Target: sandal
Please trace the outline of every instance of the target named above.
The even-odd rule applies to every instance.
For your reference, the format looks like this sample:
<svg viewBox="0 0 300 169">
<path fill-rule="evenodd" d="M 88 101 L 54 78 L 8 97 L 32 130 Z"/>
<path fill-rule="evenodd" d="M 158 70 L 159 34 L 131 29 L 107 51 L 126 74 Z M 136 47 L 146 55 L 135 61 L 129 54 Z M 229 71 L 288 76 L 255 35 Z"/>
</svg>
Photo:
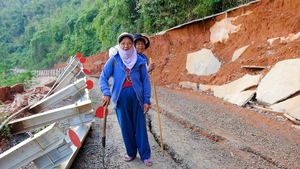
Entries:
<svg viewBox="0 0 300 169">
<path fill-rule="evenodd" d="M 133 161 L 132 160 L 136 157 L 131 157 L 127 155 L 126 155 L 124 160 L 127 162 Z"/>
<path fill-rule="evenodd" d="M 152 162 L 151 158 L 147 158 L 149 159 L 143 160 L 144 164 L 144 165 L 148 166 L 152 166 L 153 163 Z"/>
</svg>

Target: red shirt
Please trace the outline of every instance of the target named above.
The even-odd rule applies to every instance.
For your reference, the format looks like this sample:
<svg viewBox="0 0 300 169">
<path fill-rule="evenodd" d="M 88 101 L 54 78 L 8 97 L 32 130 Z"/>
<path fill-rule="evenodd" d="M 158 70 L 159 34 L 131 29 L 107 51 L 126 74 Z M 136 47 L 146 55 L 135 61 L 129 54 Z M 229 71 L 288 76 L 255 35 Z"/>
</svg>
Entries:
<svg viewBox="0 0 300 169">
<path fill-rule="evenodd" d="M 130 69 L 126 68 L 126 74 L 127 74 L 123 84 L 123 88 L 124 88 L 128 87 L 133 86 L 132 83 L 132 82 L 130 78 L 130 72 L 129 74 Z"/>
</svg>

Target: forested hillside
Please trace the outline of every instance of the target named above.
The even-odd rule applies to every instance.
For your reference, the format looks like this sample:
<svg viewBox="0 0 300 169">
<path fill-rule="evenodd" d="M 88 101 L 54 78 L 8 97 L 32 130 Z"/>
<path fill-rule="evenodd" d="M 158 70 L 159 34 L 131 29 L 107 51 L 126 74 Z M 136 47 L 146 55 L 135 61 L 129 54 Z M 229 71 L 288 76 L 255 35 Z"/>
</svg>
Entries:
<svg viewBox="0 0 300 169">
<path fill-rule="evenodd" d="M 251 1 L 252 0 L 0 0 L 0 73 L 4 72 L 8 69 L 16 67 L 24 69 L 41 69 L 52 68 L 54 63 L 65 62 L 69 57 L 74 55 L 79 51 L 85 57 L 104 51 L 116 44 L 116 38 L 121 32 L 140 33 L 144 32 L 150 35 L 188 21 L 196 19 L 226 10 L 235 6 Z"/>
</svg>

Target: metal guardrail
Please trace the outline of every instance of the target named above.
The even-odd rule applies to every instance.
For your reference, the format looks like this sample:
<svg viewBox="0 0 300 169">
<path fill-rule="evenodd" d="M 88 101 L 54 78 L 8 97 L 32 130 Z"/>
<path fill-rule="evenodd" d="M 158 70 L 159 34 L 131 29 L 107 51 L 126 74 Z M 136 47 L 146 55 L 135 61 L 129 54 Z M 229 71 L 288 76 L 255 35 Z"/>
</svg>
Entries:
<svg viewBox="0 0 300 169">
<path fill-rule="evenodd" d="M 56 69 L 51 69 L 37 70 L 33 70 L 31 71 L 37 73 L 38 76 L 58 76 L 63 72 L 65 68 L 58 68 Z M 28 71 L 29 70 L 24 69 L 20 69 L 16 68 L 14 69 L 10 69 L 15 73 L 20 73 Z"/>
<path fill-rule="evenodd" d="M 29 131 L 33 129 L 37 129 L 49 125 L 46 128 L 1 154 L 0 155 L 0 168 L 10 169 L 11 168 L 19 168 L 32 161 L 33 161 L 38 168 L 56 168 L 61 169 L 70 167 L 78 152 L 82 142 L 84 141 L 94 119 L 95 114 L 91 104 L 89 97 L 88 89 L 91 89 L 91 82 L 87 81 L 82 64 L 80 61 L 86 59 L 79 59 L 82 57 L 77 55 L 77 57 L 72 57 L 69 63 L 65 68 L 46 70 L 33 70 L 40 76 L 59 76 L 53 86 L 43 99 L 30 107 L 28 111 L 35 113 L 34 115 L 15 120 L 8 122 L 12 134 L 16 134 Z M 41 112 L 69 97 L 71 97 L 73 104 L 43 112 Z M 67 135 L 59 127 L 56 122 L 66 119 L 68 119 L 70 129 Z M 25 70 L 14 69 L 17 74 Z"/>
</svg>

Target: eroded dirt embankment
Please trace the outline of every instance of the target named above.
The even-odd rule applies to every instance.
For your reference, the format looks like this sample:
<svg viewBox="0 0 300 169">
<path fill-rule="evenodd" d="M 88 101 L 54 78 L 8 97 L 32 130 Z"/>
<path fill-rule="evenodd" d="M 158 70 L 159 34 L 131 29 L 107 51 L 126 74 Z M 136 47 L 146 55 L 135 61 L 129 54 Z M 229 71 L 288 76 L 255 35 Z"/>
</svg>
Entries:
<svg viewBox="0 0 300 169">
<path fill-rule="evenodd" d="M 300 39 L 289 39 L 290 35 L 300 33 L 300 13 L 299 9 L 300 5 L 300 1 L 288 0 L 276 0 L 274 1 L 266 0 L 261 1 L 218 16 L 201 21 L 196 22 L 168 31 L 161 35 L 156 35 L 150 38 L 151 44 L 145 54 L 152 59 L 156 64 L 155 73 L 157 77 L 157 85 L 163 86 L 166 85 L 177 85 L 181 81 L 189 81 L 203 84 L 220 85 L 236 80 L 242 77 L 246 74 L 260 74 L 264 75 L 279 61 L 287 59 L 300 58 L 300 52 L 297 47 L 300 45 Z M 222 66 L 217 73 L 207 76 L 198 76 L 188 73 L 185 67 L 188 53 L 199 51 L 202 47 L 212 50 L 213 54 L 221 61 Z M 229 34 L 229 38 L 221 42 L 211 43 L 210 40 L 211 33 L 210 28 L 216 23 L 227 17 L 238 17 L 231 23 L 235 26 L 241 26 L 237 32 Z M 84 66 L 91 71 L 91 74 L 96 75 L 100 74 L 102 66 L 108 58 L 108 50 L 89 57 Z M 237 61 L 231 61 L 233 53 L 238 49 L 247 45 L 249 46 Z M 241 68 L 242 65 L 247 65 L 266 66 L 265 70 L 254 70 Z M 272 46 L 267 40 L 275 37 L 288 39 L 283 42 L 278 39 L 273 41 Z"/>
</svg>

